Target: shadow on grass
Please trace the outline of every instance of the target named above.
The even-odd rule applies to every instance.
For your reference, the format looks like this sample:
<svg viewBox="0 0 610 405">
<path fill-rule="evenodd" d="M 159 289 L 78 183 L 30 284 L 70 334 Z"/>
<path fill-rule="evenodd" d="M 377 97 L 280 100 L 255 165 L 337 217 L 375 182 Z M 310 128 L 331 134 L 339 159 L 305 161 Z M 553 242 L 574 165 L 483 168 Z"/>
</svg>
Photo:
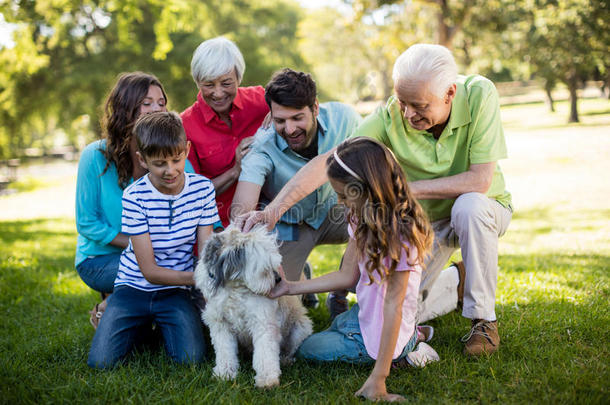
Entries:
<svg viewBox="0 0 610 405">
<path fill-rule="evenodd" d="M 4 244 L 9 244 L 20 240 L 25 241 L 33 241 L 51 238 L 65 237 L 76 238 L 76 232 L 73 220 L 71 220 L 72 227 L 68 227 L 69 220 L 65 219 L 50 220 L 50 219 L 39 218 L 39 219 L 22 220 L 14 221 L 0 221 L 0 241 Z"/>
</svg>

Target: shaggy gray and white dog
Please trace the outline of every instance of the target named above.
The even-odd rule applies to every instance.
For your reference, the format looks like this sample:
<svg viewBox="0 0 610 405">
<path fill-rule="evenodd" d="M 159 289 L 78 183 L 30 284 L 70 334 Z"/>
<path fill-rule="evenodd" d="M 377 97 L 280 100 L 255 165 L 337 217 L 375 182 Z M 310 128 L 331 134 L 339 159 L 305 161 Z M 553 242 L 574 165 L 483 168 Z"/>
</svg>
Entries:
<svg viewBox="0 0 610 405">
<path fill-rule="evenodd" d="M 289 364 L 302 341 L 312 333 L 312 324 L 298 296 L 283 296 L 277 299 L 271 299 L 266 296 L 281 278 L 277 271 L 281 263 L 281 257 L 275 237 L 262 227 L 258 227 L 246 234 L 234 227 L 230 226 L 225 231 L 211 236 L 204 246 L 203 252 L 195 271 L 195 283 L 207 301 L 201 317 L 209 328 L 216 358 L 214 375 L 223 379 L 235 379 L 238 371 L 238 344 L 253 351 L 253 367 L 256 373 L 255 386 L 268 388 L 279 384 L 280 364 Z"/>
</svg>

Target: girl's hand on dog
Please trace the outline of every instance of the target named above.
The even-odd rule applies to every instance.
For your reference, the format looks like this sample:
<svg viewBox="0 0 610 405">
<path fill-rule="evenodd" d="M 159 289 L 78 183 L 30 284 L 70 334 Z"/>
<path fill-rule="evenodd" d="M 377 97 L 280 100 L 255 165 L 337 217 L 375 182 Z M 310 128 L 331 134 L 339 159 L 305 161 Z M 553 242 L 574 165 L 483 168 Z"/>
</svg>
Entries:
<svg viewBox="0 0 610 405">
<path fill-rule="evenodd" d="M 289 282 L 285 280 L 286 279 L 282 277 L 281 281 L 275 285 L 269 293 L 268 296 L 270 298 L 277 298 L 290 293 L 290 289 Z"/>
<path fill-rule="evenodd" d="M 282 266 L 280 265 L 277 270 L 277 273 L 280 275 L 281 279 L 271 290 L 268 295 L 269 298 L 277 298 L 281 296 L 289 294 L 289 285 L 287 281 L 286 282 L 286 277 Z"/>
</svg>

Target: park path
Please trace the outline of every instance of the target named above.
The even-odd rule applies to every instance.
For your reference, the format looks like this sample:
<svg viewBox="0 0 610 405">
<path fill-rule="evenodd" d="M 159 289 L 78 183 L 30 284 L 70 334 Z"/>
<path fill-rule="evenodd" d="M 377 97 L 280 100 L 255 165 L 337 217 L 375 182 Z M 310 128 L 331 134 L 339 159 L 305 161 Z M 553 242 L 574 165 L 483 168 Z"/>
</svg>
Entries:
<svg viewBox="0 0 610 405">
<path fill-rule="evenodd" d="M 0 196 L 0 221 L 6 221 L 37 218 L 74 217 L 76 173 L 77 169 L 77 162 L 54 161 L 42 164 L 36 164 L 19 168 L 18 173 L 19 179 L 35 178 L 39 183 L 48 185 L 39 187 L 32 191 Z"/>
<path fill-rule="evenodd" d="M 517 211 L 553 206 L 563 209 L 582 208 L 596 210 L 607 210 L 610 206 L 610 114 L 596 114 L 583 117 L 583 123 L 575 125 L 557 125 L 557 119 L 550 116 L 543 105 L 502 109 L 502 115 L 505 129 L 509 159 L 500 162 L 509 190 L 512 194 Z M 75 189 L 77 162 L 56 161 L 52 163 L 19 168 L 19 178 L 35 177 L 48 185 L 29 192 L 0 196 L 0 221 L 36 218 L 74 217 Z"/>
</svg>

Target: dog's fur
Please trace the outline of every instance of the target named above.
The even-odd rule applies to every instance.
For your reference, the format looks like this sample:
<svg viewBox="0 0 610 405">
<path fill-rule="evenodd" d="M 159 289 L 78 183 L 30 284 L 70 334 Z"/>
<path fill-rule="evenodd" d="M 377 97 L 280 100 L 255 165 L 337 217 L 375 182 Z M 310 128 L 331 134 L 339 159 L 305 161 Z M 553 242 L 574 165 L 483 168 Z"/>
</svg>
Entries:
<svg viewBox="0 0 610 405">
<path fill-rule="evenodd" d="M 253 351 L 253 367 L 256 373 L 255 382 L 256 387 L 271 387 L 279 384 L 280 364 L 289 364 L 302 341 L 312 333 L 312 324 L 298 296 L 283 296 L 277 299 L 271 299 L 266 296 L 281 278 L 277 272 L 282 260 L 275 237 L 261 226 L 245 234 L 233 227 L 228 227 L 225 231 L 212 235 L 207 242 L 195 271 L 195 283 L 207 301 L 201 317 L 209 328 L 216 357 L 216 364 L 213 370 L 214 375 L 223 379 L 235 379 L 238 371 L 238 344 Z"/>
</svg>

